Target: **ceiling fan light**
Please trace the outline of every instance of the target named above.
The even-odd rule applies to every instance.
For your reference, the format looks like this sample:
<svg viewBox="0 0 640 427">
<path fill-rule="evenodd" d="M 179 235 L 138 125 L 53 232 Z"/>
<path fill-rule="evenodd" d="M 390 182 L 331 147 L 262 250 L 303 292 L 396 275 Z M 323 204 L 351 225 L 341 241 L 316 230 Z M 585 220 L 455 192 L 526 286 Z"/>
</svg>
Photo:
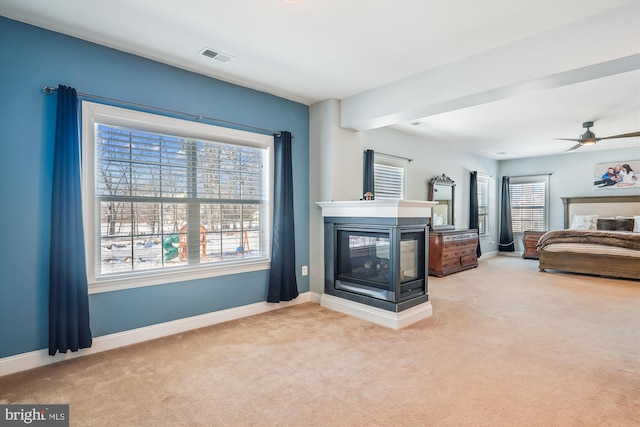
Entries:
<svg viewBox="0 0 640 427">
<path fill-rule="evenodd" d="M 597 140 L 597 139 L 594 133 L 589 130 L 591 129 L 587 129 L 587 131 L 582 134 L 580 139 L 583 145 L 592 145 L 596 144 Z M 584 123 L 587 124 L 591 124 L 592 126 L 592 123 Z"/>
</svg>

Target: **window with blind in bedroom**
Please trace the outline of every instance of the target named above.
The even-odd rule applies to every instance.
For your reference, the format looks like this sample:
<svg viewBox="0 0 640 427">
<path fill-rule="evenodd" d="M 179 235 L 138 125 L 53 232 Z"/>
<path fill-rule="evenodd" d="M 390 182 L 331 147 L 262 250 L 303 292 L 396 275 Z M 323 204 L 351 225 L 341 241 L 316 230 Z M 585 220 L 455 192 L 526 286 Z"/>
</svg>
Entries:
<svg viewBox="0 0 640 427">
<path fill-rule="evenodd" d="M 89 281 L 93 284 L 125 277 L 129 282 L 173 274 L 175 280 L 197 271 L 196 277 L 205 277 L 264 268 L 269 259 L 270 243 L 271 156 L 273 137 L 87 102 L 83 102 L 83 147 L 86 172 L 84 187 Z"/>
<path fill-rule="evenodd" d="M 489 188 L 490 176 L 488 175 L 478 174 L 477 181 L 478 207 L 478 230 L 481 237 L 489 234 L 489 224 L 488 220 L 489 216 Z"/>
<path fill-rule="evenodd" d="M 523 233 L 526 231 L 543 231 L 548 229 L 548 199 L 549 175 L 538 175 L 536 176 L 530 176 L 514 177 L 510 178 L 510 188 L 511 210 L 513 233 Z"/>
<path fill-rule="evenodd" d="M 379 200 L 390 199 L 404 199 L 405 191 L 405 173 L 408 161 L 403 159 L 376 153 L 374 163 L 374 178 L 375 198 Z"/>
</svg>

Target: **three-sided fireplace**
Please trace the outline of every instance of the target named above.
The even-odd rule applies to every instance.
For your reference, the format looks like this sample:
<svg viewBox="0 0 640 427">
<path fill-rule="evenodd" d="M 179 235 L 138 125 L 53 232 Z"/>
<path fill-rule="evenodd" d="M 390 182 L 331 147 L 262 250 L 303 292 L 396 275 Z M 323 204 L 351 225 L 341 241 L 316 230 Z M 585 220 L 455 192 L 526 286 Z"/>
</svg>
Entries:
<svg viewBox="0 0 640 427">
<path fill-rule="evenodd" d="M 433 312 L 428 293 L 427 273 L 428 251 L 428 221 L 435 202 L 406 200 L 348 201 L 316 202 L 322 209 L 324 220 L 324 291 L 320 301 L 322 306 L 394 329 L 399 329 L 431 316 Z"/>
<path fill-rule="evenodd" d="M 428 236 L 427 218 L 397 217 L 324 217 L 325 251 L 325 293 L 331 295 L 390 311 L 399 312 L 428 301 L 427 273 L 426 269 Z"/>
</svg>

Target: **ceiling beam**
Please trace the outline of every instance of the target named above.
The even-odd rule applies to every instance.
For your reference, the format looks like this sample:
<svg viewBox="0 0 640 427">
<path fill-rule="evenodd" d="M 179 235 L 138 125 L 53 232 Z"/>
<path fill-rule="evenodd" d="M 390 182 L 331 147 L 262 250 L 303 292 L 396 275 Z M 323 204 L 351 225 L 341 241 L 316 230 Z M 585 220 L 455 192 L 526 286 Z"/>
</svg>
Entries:
<svg viewBox="0 0 640 427">
<path fill-rule="evenodd" d="M 436 68 L 402 80 L 363 92 L 341 100 L 341 126 L 359 131 L 373 129 L 419 119 L 433 115 L 510 98 L 533 91 L 547 90 L 640 69 L 640 41 L 637 36 L 640 25 L 640 2 L 633 2 L 626 5 L 563 27 Z"/>
</svg>

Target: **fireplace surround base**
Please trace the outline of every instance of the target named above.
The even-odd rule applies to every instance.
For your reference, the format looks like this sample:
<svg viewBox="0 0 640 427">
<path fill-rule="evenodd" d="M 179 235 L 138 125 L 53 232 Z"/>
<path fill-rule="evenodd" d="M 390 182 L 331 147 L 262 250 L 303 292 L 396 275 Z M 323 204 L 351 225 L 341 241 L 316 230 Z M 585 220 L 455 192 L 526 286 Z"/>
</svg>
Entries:
<svg viewBox="0 0 640 427">
<path fill-rule="evenodd" d="M 393 329 L 398 330 L 429 317 L 434 313 L 430 301 L 423 302 L 408 309 L 400 312 L 393 312 L 331 295 L 326 293 L 321 296 L 320 303 L 323 307 L 371 322 L 386 327 Z"/>
</svg>

